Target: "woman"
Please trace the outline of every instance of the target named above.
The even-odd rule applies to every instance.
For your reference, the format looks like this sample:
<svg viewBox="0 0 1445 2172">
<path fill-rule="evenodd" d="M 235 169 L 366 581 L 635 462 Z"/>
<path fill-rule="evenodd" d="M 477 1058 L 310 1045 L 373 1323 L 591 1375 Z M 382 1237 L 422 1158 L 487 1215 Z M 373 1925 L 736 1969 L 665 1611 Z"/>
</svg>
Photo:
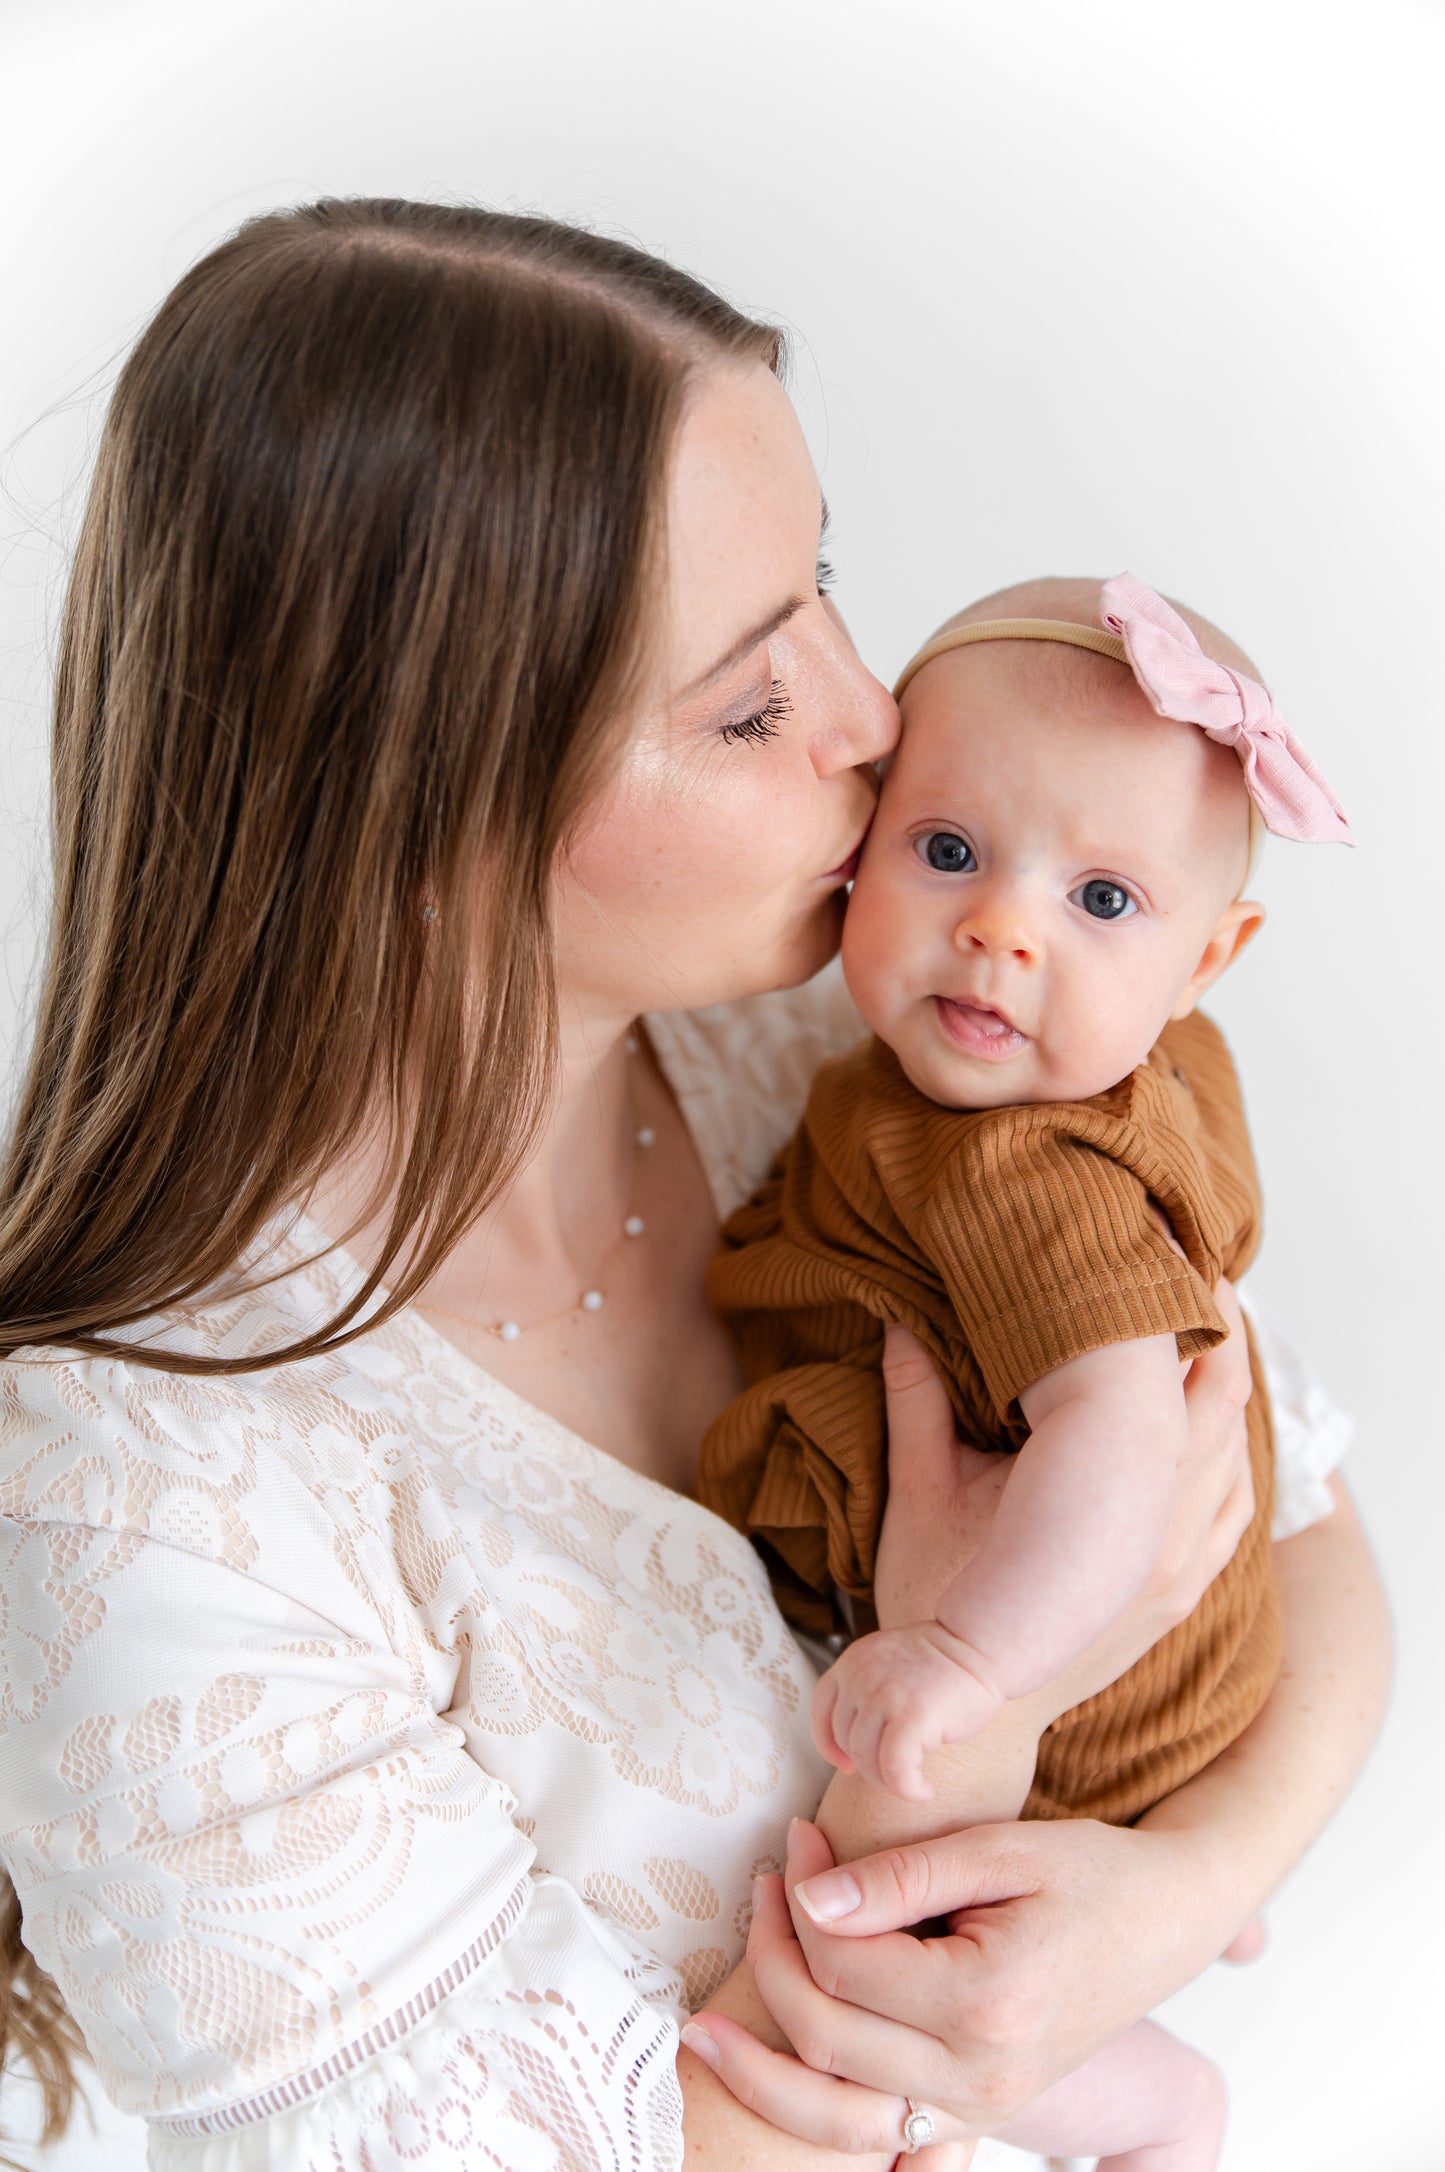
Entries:
<svg viewBox="0 0 1445 2172">
<path fill-rule="evenodd" d="M 1010 1895 L 950 1940 L 798 1936 L 769 1877 L 746 1962 L 749 1878 L 778 1869 L 789 1815 L 814 1809 L 826 1777 L 807 1743 L 808 1665 L 784 1630 L 750 1549 L 687 1498 L 700 1433 L 738 1383 L 701 1285 L 719 1223 L 789 1128 L 814 1062 L 855 1028 L 827 964 L 895 715 L 818 591 L 818 484 L 777 377 L 779 339 L 650 257 L 546 222 L 399 204 L 326 204 L 253 223 L 180 282 L 123 372 L 106 430 L 67 613 L 56 699 L 56 911 L 35 1047 L 0 1201 L 7 1701 L 0 1844 L 25 1914 L 12 2024 L 65 2105 L 59 1989 L 114 2097 L 149 2119 L 153 2164 L 223 2172 L 265 2165 L 660 2165 L 892 2163 L 912 2095 L 946 2144 L 991 2127 L 1218 1953 L 1318 1830 L 1369 1740 L 1380 1674 L 1377 1598 L 1355 1525 L 1338 1513 L 1282 1549 L 1296 1663 L 1250 1737 L 1134 1833 L 1082 1825 L 946 1835 L 893 1867 L 929 1866 L 890 1921 Z M 1197 1369 L 1170 1563 L 1112 1645 L 978 1751 L 977 1775 L 1125 1666 L 1195 1599 L 1241 1528 L 1238 1362 L 1226 1350 Z M 904 1613 L 948 1570 L 936 1534 L 986 1514 L 995 1475 L 964 1467 L 908 1349 L 894 1349 L 890 1605 Z M 835 1778 L 819 1815 L 840 1853 L 887 1836 L 880 1809 Z M 696 2055 L 676 2053 L 682 2008 L 712 2000 Z M 880 1925 L 873 1870 L 864 1867 L 853 1928 Z M 822 1873 L 828 1842 L 802 1826 L 795 1867 Z"/>
</svg>

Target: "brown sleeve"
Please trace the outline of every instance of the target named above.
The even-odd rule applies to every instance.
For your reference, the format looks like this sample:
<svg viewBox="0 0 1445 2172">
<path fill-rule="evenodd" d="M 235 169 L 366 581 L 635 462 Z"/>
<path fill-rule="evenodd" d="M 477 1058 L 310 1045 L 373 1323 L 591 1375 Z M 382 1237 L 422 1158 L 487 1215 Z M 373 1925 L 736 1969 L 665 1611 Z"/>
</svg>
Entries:
<svg viewBox="0 0 1445 2172">
<path fill-rule="evenodd" d="M 1125 1164 L 1071 1128 L 1056 1110 L 1000 1110 L 997 1120 L 972 1126 L 925 1207 L 925 1239 L 1002 1423 L 1011 1416 L 1019 1394 L 1054 1368 L 1090 1350 L 1163 1333 L 1176 1334 L 1181 1357 L 1191 1357 L 1223 1340 L 1227 1331 L 1201 1275 L 1174 1251 L 1152 1209 L 1145 1185 Z"/>
</svg>

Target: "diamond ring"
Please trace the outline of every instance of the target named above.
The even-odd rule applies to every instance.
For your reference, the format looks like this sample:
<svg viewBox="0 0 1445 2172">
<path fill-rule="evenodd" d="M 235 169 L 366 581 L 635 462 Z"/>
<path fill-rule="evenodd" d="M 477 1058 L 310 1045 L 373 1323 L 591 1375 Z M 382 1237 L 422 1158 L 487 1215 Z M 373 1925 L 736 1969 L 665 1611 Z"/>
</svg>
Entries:
<svg viewBox="0 0 1445 2172">
<path fill-rule="evenodd" d="M 904 2123 L 903 2132 L 905 2147 L 904 2153 L 910 2155 L 933 2142 L 935 2133 L 935 2125 L 931 2114 L 926 2110 L 919 2108 L 911 2098 L 906 2098 L 908 2113 Z"/>
</svg>

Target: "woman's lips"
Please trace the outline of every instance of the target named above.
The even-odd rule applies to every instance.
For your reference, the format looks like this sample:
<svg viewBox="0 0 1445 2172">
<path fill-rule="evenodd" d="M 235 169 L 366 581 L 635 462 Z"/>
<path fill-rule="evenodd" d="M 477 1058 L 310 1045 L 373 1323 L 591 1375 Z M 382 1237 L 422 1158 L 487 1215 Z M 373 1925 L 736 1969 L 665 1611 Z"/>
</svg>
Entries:
<svg viewBox="0 0 1445 2172">
<path fill-rule="evenodd" d="M 940 1025 L 952 1043 L 965 1053 L 991 1061 L 1004 1061 L 1018 1054 L 1028 1045 L 1027 1040 L 1002 1014 L 988 1006 L 936 995 L 933 1000 Z"/>
<path fill-rule="evenodd" d="M 863 848 L 872 825 L 872 813 L 857 841 L 845 859 L 820 879 L 830 884 L 851 882 L 855 877 Z"/>
</svg>

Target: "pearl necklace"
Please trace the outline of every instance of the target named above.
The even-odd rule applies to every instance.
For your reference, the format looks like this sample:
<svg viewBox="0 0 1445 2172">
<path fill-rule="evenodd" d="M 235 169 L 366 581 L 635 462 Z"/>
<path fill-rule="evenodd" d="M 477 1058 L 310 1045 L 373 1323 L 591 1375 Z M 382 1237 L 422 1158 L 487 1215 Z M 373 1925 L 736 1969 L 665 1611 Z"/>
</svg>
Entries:
<svg viewBox="0 0 1445 2172">
<path fill-rule="evenodd" d="M 441 1318 L 453 1321 L 505 1343 L 516 1343 L 522 1335 L 534 1332 L 578 1313 L 597 1314 L 606 1304 L 606 1291 L 600 1282 L 582 1290 L 572 1304 L 541 1319 L 522 1323 L 510 1318 L 489 1324 L 429 1303 L 418 1308 Z M 604 1277 L 627 1241 L 642 1236 L 646 1226 L 644 1219 L 636 1210 L 635 1194 L 637 1166 L 635 1161 L 633 1195 L 619 1235 L 609 1250 L 603 1262 Z M 655 1144 L 656 1133 L 650 1125 L 634 1127 L 634 1146 L 644 1152 Z M 626 1054 L 632 1058 L 639 1053 L 639 1041 L 635 1033 L 628 1033 L 624 1044 Z"/>
</svg>

